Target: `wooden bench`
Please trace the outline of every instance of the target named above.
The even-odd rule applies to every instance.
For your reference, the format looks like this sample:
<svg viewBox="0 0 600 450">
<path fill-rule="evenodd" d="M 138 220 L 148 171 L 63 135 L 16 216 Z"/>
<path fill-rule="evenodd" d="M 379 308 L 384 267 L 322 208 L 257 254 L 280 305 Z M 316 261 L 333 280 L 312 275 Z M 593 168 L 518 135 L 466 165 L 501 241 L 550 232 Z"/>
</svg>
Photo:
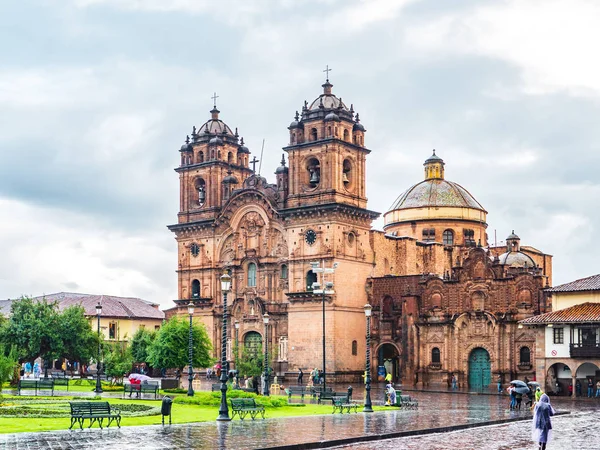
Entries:
<svg viewBox="0 0 600 450">
<path fill-rule="evenodd" d="M 63 372 L 51 372 L 50 374 L 54 382 L 54 386 L 63 385 L 67 387 L 67 392 L 69 389 L 69 383 L 70 379 L 65 376 L 67 375 Z"/>
<path fill-rule="evenodd" d="M 343 414 L 344 410 L 349 413 L 352 408 L 356 414 L 357 413 L 358 403 L 352 403 L 349 398 L 348 394 L 343 395 L 332 395 L 331 399 L 333 407 L 333 411 L 332 414 L 338 411 Z"/>
<path fill-rule="evenodd" d="M 54 393 L 54 380 L 50 379 L 20 379 L 18 382 L 17 391 L 18 395 L 21 395 L 21 389 L 34 389 L 37 396 L 39 390 L 51 390 L 53 397 Z"/>
<path fill-rule="evenodd" d="M 246 417 L 249 413 L 253 421 L 259 413 L 263 417 L 261 418 L 265 419 L 265 410 L 263 406 L 257 404 L 254 398 L 238 398 L 236 399 L 230 399 L 231 406 L 232 412 L 232 420 L 236 414 L 237 414 L 242 421 Z"/>
<path fill-rule="evenodd" d="M 306 388 L 303 386 L 290 386 L 286 388 L 288 396 L 288 399 L 291 399 L 292 395 L 300 395 L 303 400 L 306 392 Z"/>
<path fill-rule="evenodd" d="M 318 394 L 318 404 L 322 404 L 320 403 L 325 400 L 330 400 L 335 396 L 348 396 L 347 392 L 335 392 L 327 390 L 326 392 L 322 392 Z"/>
<path fill-rule="evenodd" d="M 85 419 L 89 419 L 89 429 L 95 421 L 99 424 L 100 428 L 103 428 L 103 420 L 108 419 L 107 428 L 114 420 L 120 429 L 120 419 L 121 421 L 120 411 L 116 409 L 111 409 L 109 402 L 70 402 L 71 412 L 71 424 L 69 428 L 70 430 L 77 422 L 82 430 Z"/>
<path fill-rule="evenodd" d="M 319 386 L 315 387 L 314 386 L 310 388 L 310 392 L 313 397 L 314 398 L 318 398 L 318 396 L 324 393 L 332 393 L 334 389 L 330 388 L 328 388 L 322 389 L 324 388 Z"/>
<path fill-rule="evenodd" d="M 159 390 L 159 385 L 155 381 L 151 383 L 134 384 L 128 383 L 124 384 L 123 398 L 126 395 L 124 394 L 129 393 L 130 398 L 133 393 L 136 393 L 136 397 L 139 398 L 145 393 L 154 393 L 155 399 L 157 399 Z"/>
<path fill-rule="evenodd" d="M 412 398 L 408 395 L 397 395 L 396 402 L 396 406 L 413 409 L 418 407 L 418 400 Z"/>
</svg>

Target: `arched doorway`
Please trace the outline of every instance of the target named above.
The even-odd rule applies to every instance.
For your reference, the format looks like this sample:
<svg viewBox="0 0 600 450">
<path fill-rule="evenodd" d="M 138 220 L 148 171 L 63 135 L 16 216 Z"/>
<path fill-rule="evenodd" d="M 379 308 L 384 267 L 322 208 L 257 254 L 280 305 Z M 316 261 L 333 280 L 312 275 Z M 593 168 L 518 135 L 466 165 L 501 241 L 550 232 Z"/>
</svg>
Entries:
<svg viewBox="0 0 600 450">
<path fill-rule="evenodd" d="M 377 380 L 381 377 L 385 379 L 385 374 L 390 373 L 392 374 L 392 381 L 394 382 L 398 381 L 400 372 L 399 361 L 399 354 L 395 346 L 388 343 L 389 344 L 384 344 L 379 347 L 377 355 L 378 356 L 377 363 Z"/>
<path fill-rule="evenodd" d="M 253 331 L 249 331 L 244 337 L 244 348 L 246 352 L 249 356 L 255 356 L 262 347 L 262 336 L 257 332 Z"/>
<path fill-rule="evenodd" d="M 548 369 L 545 382 L 545 392 L 551 395 L 569 396 L 569 387 L 572 383 L 572 373 L 570 367 L 563 363 L 553 363 Z"/>
<path fill-rule="evenodd" d="M 488 386 L 491 382 L 491 364 L 489 352 L 483 348 L 476 348 L 470 353 L 468 364 L 468 381 L 470 389 L 482 389 Z"/>
</svg>

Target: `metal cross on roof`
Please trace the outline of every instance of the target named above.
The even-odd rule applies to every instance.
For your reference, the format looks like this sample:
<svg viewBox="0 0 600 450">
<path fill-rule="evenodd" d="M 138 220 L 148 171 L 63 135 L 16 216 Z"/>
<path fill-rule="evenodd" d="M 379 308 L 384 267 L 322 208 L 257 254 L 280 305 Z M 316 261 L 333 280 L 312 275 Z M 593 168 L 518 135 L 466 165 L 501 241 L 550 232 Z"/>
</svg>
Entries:
<svg viewBox="0 0 600 450">
<path fill-rule="evenodd" d="M 329 72 L 333 70 L 331 69 L 329 69 L 328 65 L 326 65 L 326 69 L 322 71 L 325 72 L 326 72 L 326 81 L 329 82 Z"/>
<path fill-rule="evenodd" d="M 220 97 L 218 96 L 217 95 L 215 91 L 214 94 L 211 98 L 213 99 L 214 104 L 214 108 L 216 108 L 216 99 Z"/>
<path fill-rule="evenodd" d="M 255 164 L 259 162 L 259 161 L 256 157 L 255 155 L 253 158 L 254 159 L 249 162 L 253 165 L 253 167 L 252 171 L 256 173 L 255 166 L 257 165 Z"/>
</svg>

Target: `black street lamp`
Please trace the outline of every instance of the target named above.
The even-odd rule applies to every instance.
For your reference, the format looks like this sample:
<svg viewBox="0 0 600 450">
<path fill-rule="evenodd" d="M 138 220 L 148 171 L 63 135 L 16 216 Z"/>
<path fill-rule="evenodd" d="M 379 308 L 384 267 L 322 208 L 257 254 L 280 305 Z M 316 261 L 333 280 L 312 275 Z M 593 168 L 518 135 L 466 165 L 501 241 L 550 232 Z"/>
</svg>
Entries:
<svg viewBox="0 0 600 450">
<path fill-rule="evenodd" d="M 365 385 L 366 395 L 364 409 L 363 407 L 363 412 L 373 412 L 370 394 L 371 386 L 371 378 L 370 355 L 370 322 L 372 310 L 372 306 L 370 304 L 366 304 L 364 308 L 366 319 L 366 326 L 367 330 L 366 339 L 366 368 Z"/>
<path fill-rule="evenodd" d="M 325 309 L 325 305 L 326 295 L 332 295 L 335 293 L 333 289 L 334 282 L 324 282 L 324 274 L 323 277 L 323 288 L 318 281 L 313 284 L 313 294 L 322 294 L 322 366 L 323 388 L 324 393 L 326 389 L 326 332 Z M 319 262 L 311 262 L 312 270 L 313 273 L 333 274 L 339 263 L 334 263 L 332 268 L 320 267 Z"/>
<path fill-rule="evenodd" d="M 269 389 L 269 380 L 268 355 L 268 330 L 269 316 L 267 311 L 263 316 L 263 320 L 265 327 L 265 334 L 264 332 L 265 337 L 264 342 L 265 342 L 264 349 L 264 372 L 263 377 L 264 381 L 263 396 L 270 396 Z"/>
<path fill-rule="evenodd" d="M 192 323 L 194 311 L 194 305 L 192 301 L 187 305 L 189 316 L 189 353 L 188 376 L 188 389 L 187 396 L 194 396 L 194 392 L 192 384 L 193 380 L 193 323 Z"/>
<path fill-rule="evenodd" d="M 100 367 L 101 369 L 100 362 L 101 349 L 100 332 L 100 318 L 102 310 L 102 306 L 100 302 L 96 305 L 97 321 L 98 345 L 97 365 L 96 370 L 97 372 L 95 393 L 101 393 L 103 392 L 101 384 L 100 375 Z"/>
<path fill-rule="evenodd" d="M 221 354 L 221 378 L 220 376 L 221 385 L 220 389 L 221 393 L 221 402 L 217 421 L 230 421 L 231 419 L 228 413 L 227 398 L 226 400 L 228 374 L 227 371 L 227 356 L 226 352 L 227 342 L 227 293 L 231 286 L 231 276 L 226 272 L 220 277 L 221 283 L 221 289 L 223 293 L 223 318 L 222 331 Z"/>
</svg>

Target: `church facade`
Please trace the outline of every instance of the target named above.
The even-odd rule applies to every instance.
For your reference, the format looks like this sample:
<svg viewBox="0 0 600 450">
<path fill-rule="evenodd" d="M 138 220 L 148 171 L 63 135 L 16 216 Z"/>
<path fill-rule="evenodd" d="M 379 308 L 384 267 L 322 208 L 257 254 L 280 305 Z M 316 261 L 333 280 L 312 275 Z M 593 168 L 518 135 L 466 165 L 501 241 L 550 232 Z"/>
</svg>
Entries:
<svg viewBox="0 0 600 450">
<path fill-rule="evenodd" d="M 435 154 L 425 162 L 425 180 L 402 194 L 386 214 L 384 232 L 372 230 L 372 221 L 380 215 L 366 208 L 366 163 L 370 151 L 365 144 L 366 131 L 357 113 L 333 93 L 329 79 L 322 85 L 323 91 L 313 102 L 306 102 L 289 127 L 289 141 L 272 185 L 249 166 L 256 164 L 240 135 L 219 118 L 220 111 L 214 106 L 209 120 L 194 130 L 180 150 L 180 204 L 177 223 L 169 226 L 178 244 L 178 299 L 166 315 L 187 314 L 187 303 L 194 302 L 196 318 L 206 324 L 214 344 L 215 357 L 220 354 L 223 301 L 219 278 L 225 270 L 232 275 L 232 287 L 228 297 L 229 324 L 227 346 L 228 359 L 233 361 L 234 347 L 253 347 L 266 341 L 273 352 L 273 367 L 279 375 L 322 366 L 324 329 L 327 380 L 358 381 L 365 368 L 365 303 L 373 304 L 373 373 L 383 366 L 395 379 L 425 384 L 446 382 L 453 373 L 463 382 L 475 383 L 474 372 L 484 370 L 483 383 L 494 373 L 530 372 L 516 355 L 526 346 L 533 358 L 535 337 L 517 331 L 517 321 L 546 310 L 543 288 L 551 282 L 551 257 L 531 247 L 522 247 L 516 234 L 510 236 L 505 247 L 489 247 L 486 237 L 486 211 L 462 186 L 445 180 L 443 160 Z M 327 286 L 327 296 L 312 291 Z M 262 322 L 265 312 L 270 318 L 267 329 Z M 327 273 L 316 273 L 315 267 L 328 268 Z"/>
</svg>

